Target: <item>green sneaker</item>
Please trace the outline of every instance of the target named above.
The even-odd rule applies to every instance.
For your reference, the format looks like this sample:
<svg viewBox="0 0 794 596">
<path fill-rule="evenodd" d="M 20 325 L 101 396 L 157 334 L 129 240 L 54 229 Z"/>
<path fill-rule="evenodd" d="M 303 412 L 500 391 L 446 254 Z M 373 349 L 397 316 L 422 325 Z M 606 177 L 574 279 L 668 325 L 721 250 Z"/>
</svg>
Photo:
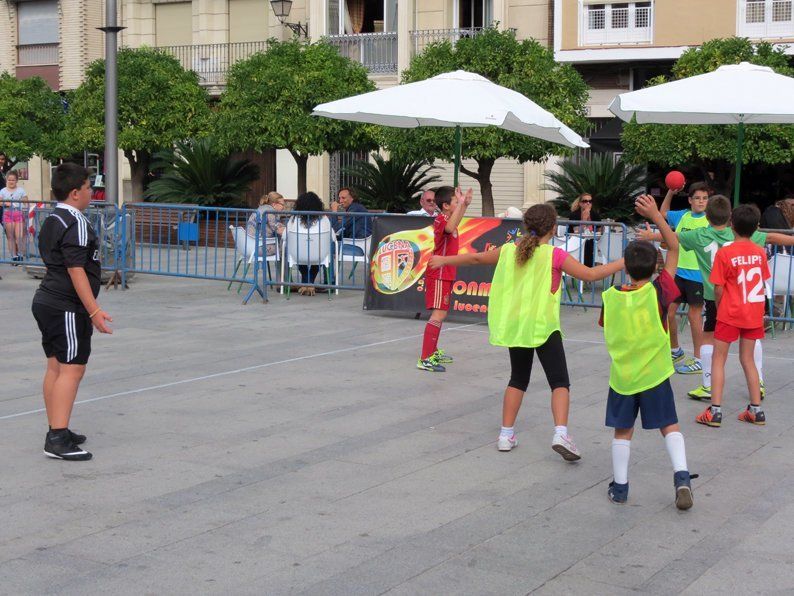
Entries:
<svg viewBox="0 0 794 596">
<path fill-rule="evenodd" d="M 441 349 L 437 349 L 435 353 L 431 356 L 436 360 L 437 363 L 442 364 L 448 364 L 454 361 L 453 357 L 448 355 Z"/>
<path fill-rule="evenodd" d="M 417 363 L 417 369 L 424 370 L 432 372 L 445 372 L 445 367 L 441 365 L 435 360 L 434 356 L 431 355 L 429 358 L 423 359 L 420 358 Z"/>
<path fill-rule="evenodd" d="M 689 392 L 688 391 L 688 396 L 693 399 L 698 400 L 711 400 L 711 388 L 702 385 L 697 388 Z"/>
</svg>

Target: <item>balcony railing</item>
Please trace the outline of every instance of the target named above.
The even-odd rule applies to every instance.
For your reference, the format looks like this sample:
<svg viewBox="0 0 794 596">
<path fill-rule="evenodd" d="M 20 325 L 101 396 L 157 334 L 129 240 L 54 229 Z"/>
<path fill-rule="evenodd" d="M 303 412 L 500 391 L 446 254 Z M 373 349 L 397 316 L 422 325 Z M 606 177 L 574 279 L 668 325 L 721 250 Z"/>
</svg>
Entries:
<svg viewBox="0 0 794 596">
<path fill-rule="evenodd" d="M 18 52 L 17 66 L 47 66 L 59 64 L 59 44 L 54 44 L 46 44 L 24 45 L 17 46 Z"/>
<path fill-rule="evenodd" d="M 605 4 L 603 8 L 599 8 L 589 5 L 582 6 L 580 17 L 580 45 L 614 45 L 648 43 L 652 42 L 653 20 L 653 8 L 651 2 L 632 3 Z"/>
<path fill-rule="evenodd" d="M 411 32 L 412 48 L 414 54 L 419 54 L 429 45 L 436 42 L 449 41 L 453 44 L 460 39 L 466 37 L 473 37 L 483 32 L 486 28 L 478 27 L 473 28 L 416 30 Z"/>
<path fill-rule="evenodd" d="M 225 85 L 229 69 L 237 61 L 248 58 L 256 53 L 266 51 L 268 41 L 257 41 L 255 42 L 245 42 L 221 44 L 184 45 L 174 46 L 162 46 L 158 49 L 177 58 L 184 68 L 196 72 L 200 78 L 200 83 L 207 86 Z"/>
<path fill-rule="evenodd" d="M 343 35 L 332 35 L 325 38 L 330 44 L 337 46 L 341 55 L 361 63 L 370 73 L 379 74 L 397 74 L 397 32 L 378 32 L 376 33 L 366 33 Z"/>
<path fill-rule="evenodd" d="M 737 35 L 756 39 L 773 38 L 785 38 L 794 37 L 794 0 L 739 0 L 739 15 L 737 31 Z"/>
</svg>

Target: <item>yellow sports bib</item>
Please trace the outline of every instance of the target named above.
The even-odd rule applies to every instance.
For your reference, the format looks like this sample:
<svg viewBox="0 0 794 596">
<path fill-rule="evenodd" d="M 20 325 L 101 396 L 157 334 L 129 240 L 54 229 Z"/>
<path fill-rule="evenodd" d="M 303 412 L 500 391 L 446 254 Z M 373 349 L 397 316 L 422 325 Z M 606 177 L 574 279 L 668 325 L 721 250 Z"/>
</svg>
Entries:
<svg viewBox="0 0 794 596">
<path fill-rule="evenodd" d="M 693 217 L 692 213 L 688 211 L 681 219 L 675 229 L 676 233 L 683 231 L 709 227 L 708 219 L 704 216 L 698 218 Z M 695 252 L 691 250 L 685 250 L 679 246 L 678 268 L 690 270 L 699 271 L 699 268 Z"/>
<path fill-rule="evenodd" d="M 632 395 L 655 387 L 675 373 L 670 355 L 669 336 L 661 321 L 656 289 L 651 282 L 634 291 L 621 291 L 613 287 L 603 293 L 603 319 L 606 344 L 611 360 L 609 384 L 612 389 L 621 395 Z"/>
<path fill-rule="evenodd" d="M 543 344 L 554 331 L 560 330 L 560 314 L 561 284 L 555 293 L 551 294 L 553 246 L 546 244 L 538 246 L 529 261 L 519 267 L 516 261 L 516 244 L 510 243 L 502 246 L 498 263 L 494 275 L 489 296 L 488 317 L 491 344 L 500 346 L 534 348 Z"/>
</svg>

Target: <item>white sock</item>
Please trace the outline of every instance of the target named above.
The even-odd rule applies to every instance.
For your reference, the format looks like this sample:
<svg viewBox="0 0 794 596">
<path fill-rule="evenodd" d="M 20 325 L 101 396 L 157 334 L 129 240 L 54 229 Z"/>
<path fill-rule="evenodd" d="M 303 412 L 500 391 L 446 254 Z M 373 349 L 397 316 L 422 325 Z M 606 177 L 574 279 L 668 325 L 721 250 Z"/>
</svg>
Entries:
<svg viewBox="0 0 794 596">
<path fill-rule="evenodd" d="M 755 365 L 758 371 L 759 377 L 763 384 L 763 351 L 762 344 L 761 340 L 756 340 L 754 348 L 753 358 L 754 358 Z"/>
<path fill-rule="evenodd" d="M 685 444 L 683 435 L 679 432 L 670 432 L 665 437 L 665 444 L 675 472 L 688 470 L 686 459 Z"/>
<path fill-rule="evenodd" d="M 702 385 L 707 388 L 711 388 L 711 371 L 712 365 L 713 345 L 709 344 L 705 344 L 701 346 L 702 380 Z"/>
<path fill-rule="evenodd" d="M 512 437 L 514 434 L 514 427 L 507 427 L 501 426 L 500 436 L 508 437 Z"/>
<path fill-rule="evenodd" d="M 630 455 L 630 440 L 613 439 L 612 444 L 612 457 L 614 482 L 618 484 L 626 484 L 628 481 L 628 470 Z"/>
<path fill-rule="evenodd" d="M 568 431 L 567 426 L 555 426 L 555 436 L 558 435 L 568 436 Z"/>
</svg>

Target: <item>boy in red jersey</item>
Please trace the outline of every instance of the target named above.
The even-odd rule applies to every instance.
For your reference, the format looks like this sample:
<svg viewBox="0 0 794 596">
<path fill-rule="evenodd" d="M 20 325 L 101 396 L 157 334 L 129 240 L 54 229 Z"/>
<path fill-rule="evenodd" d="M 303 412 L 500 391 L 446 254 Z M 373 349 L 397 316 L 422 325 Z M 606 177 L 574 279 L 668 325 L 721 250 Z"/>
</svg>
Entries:
<svg viewBox="0 0 794 596">
<path fill-rule="evenodd" d="M 417 363 L 417 369 L 435 372 L 442 372 L 446 370 L 442 363 L 451 363 L 453 359 L 437 348 L 441 327 L 448 313 L 452 283 L 456 276 L 456 267 L 447 265 L 437 269 L 427 269 L 425 275 L 425 307 L 432 312 L 424 332 L 421 355 Z M 435 201 L 440 213 L 435 217 L 433 225 L 434 235 L 434 255 L 443 256 L 457 256 L 459 243 L 457 228 L 472 198 L 472 189 L 468 190 L 464 196 L 460 188 L 454 188 L 450 186 L 443 186 L 435 190 Z"/>
<path fill-rule="evenodd" d="M 754 205 L 741 205 L 732 212 L 732 227 L 736 241 L 724 245 L 716 254 L 710 280 L 714 285 L 715 301 L 717 305 L 717 321 L 714 333 L 714 351 L 712 365 L 712 382 L 711 405 L 695 419 L 698 423 L 719 428 L 722 420 L 721 404 L 725 378 L 725 365 L 730 344 L 739 339 L 740 361 L 746 377 L 751 404 L 738 416 L 740 421 L 761 425 L 765 424 L 765 414 L 761 408 L 760 378 L 753 356 L 756 341 L 764 338 L 765 281 L 771 277 L 764 250 L 752 242 L 751 237 L 759 226 L 760 212 Z"/>
</svg>

